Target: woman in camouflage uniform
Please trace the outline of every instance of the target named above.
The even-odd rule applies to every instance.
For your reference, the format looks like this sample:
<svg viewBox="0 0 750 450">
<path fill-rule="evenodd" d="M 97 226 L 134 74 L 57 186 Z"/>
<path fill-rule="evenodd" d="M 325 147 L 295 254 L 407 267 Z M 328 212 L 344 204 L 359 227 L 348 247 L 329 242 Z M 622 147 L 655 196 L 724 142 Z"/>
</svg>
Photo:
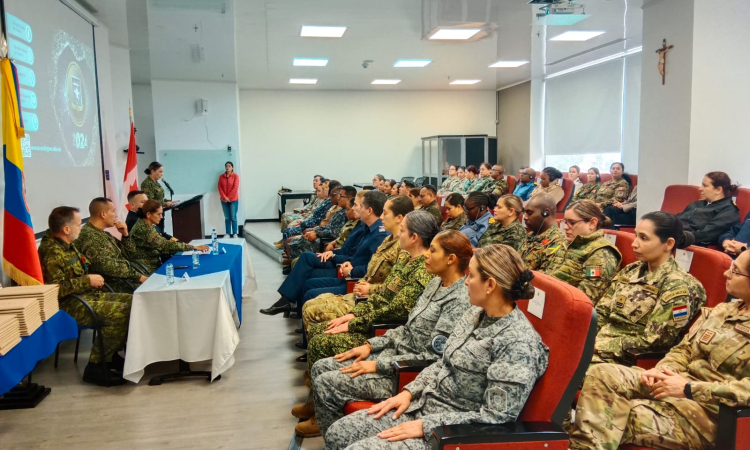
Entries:
<svg viewBox="0 0 750 450">
<path fill-rule="evenodd" d="M 490 184 L 494 181 L 490 175 L 492 165 L 485 162 L 480 165 L 479 169 L 479 173 L 480 177 L 472 184 L 467 193 L 477 191 L 486 193 L 490 193 Z"/>
<path fill-rule="evenodd" d="M 478 176 L 479 170 L 474 165 L 470 165 L 466 168 L 465 175 L 465 179 L 463 180 L 463 184 L 459 183 L 455 191 L 461 194 L 466 195 L 472 190 L 474 183 L 478 181 L 477 174 Z"/>
<path fill-rule="evenodd" d="M 454 230 L 458 231 L 465 223 L 467 219 L 465 210 L 464 209 L 464 199 L 462 195 L 454 192 L 449 195 L 445 200 L 445 206 L 447 210 L 448 219 L 445 220 L 441 225 L 441 230 Z"/>
<path fill-rule="evenodd" d="M 597 193 L 601 185 L 601 177 L 598 168 L 593 167 L 588 170 L 587 177 L 588 182 L 577 190 L 572 201 L 576 201 L 584 199 L 595 199 Z"/>
<path fill-rule="evenodd" d="M 397 395 L 377 404 L 368 410 L 362 410 L 337 420 L 327 431 L 325 437 L 326 449 L 373 450 L 425 450 L 429 449 L 428 440 L 434 428 L 445 425 L 474 424 L 502 424 L 516 421 L 536 382 L 545 372 L 548 364 L 549 350 L 523 313 L 515 305 L 515 300 L 533 298 L 532 273 L 526 270 L 519 255 L 507 245 L 495 245 L 479 249 L 470 262 L 467 284 L 470 303 L 474 306 L 459 319 L 445 345 L 441 359 L 424 370 Z"/>
<path fill-rule="evenodd" d="M 461 180 L 457 175 L 457 165 L 450 165 L 448 175 L 449 173 L 449 177 L 442 183 L 438 192 L 438 195 L 443 196 L 455 191 L 455 187 L 458 185 Z"/>
<path fill-rule="evenodd" d="M 390 363 L 399 360 L 421 360 L 436 361 L 442 353 L 441 345 L 451 333 L 455 323 L 470 306 L 464 276 L 473 252 L 470 242 L 466 236 L 454 229 L 437 234 L 425 256 L 425 265 L 428 273 L 435 275 L 417 302 L 404 326 L 388 331 L 384 336 L 371 338 L 365 344 L 331 358 L 320 360 L 313 366 L 311 374 L 314 385 L 313 392 L 318 406 L 316 415 L 313 401 L 296 407 L 291 411 L 294 416 L 303 419 L 316 416 L 306 422 L 300 423 L 296 428 L 297 434 L 305 436 L 323 433 L 334 422 L 343 416 L 343 407 L 348 402 L 362 400 L 379 400 L 393 396 L 397 376 Z"/>
<path fill-rule="evenodd" d="M 598 364 L 589 369 L 576 407 L 575 424 L 571 432 L 570 449 L 613 449 L 624 444 L 671 450 L 684 449 L 696 450 L 729 448 L 720 441 L 735 436 L 716 436 L 720 404 L 733 408 L 750 406 L 750 296 L 750 252 L 744 251 L 726 273 L 728 294 L 738 298 L 740 302 L 721 303 L 713 308 L 702 308 L 697 321 L 678 345 L 673 348 L 654 368 L 647 371 L 637 367 L 626 367 L 613 364 Z"/>
<path fill-rule="evenodd" d="M 162 265 L 162 258 L 167 258 L 180 251 L 190 251 L 196 249 L 202 251 L 209 250 L 207 245 L 194 246 L 177 241 L 171 241 L 164 238 L 155 228 L 163 216 L 163 208 L 156 200 L 147 200 L 139 211 L 140 218 L 133 227 L 130 233 L 130 240 L 135 243 L 136 249 L 132 255 L 131 259 L 143 265 L 152 274 Z"/>
<path fill-rule="evenodd" d="M 602 229 L 610 223 L 609 219 L 605 216 L 594 202 L 590 200 L 582 200 L 572 203 L 566 210 L 563 228 L 565 232 L 567 242 L 554 249 L 552 259 L 545 272 L 583 291 L 592 301 L 596 305 L 619 269 L 622 258 L 619 250 L 604 237 Z"/>
<path fill-rule="evenodd" d="M 141 190 L 147 195 L 148 199 L 157 201 L 164 208 L 172 206 L 173 202 L 165 200 L 164 190 L 158 182 L 163 177 L 164 169 L 163 165 L 158 162 L 152 162 L 144 172 L 148 175 L 140 185 Z"/>
<path fill-rule="evenodd" d="M 520 223 L 518 215 L 523 213 L 523 203 L 519 196 L 508 194 L 499 198 L 494 209 L 494 216 L 490 221 L 488 228 L 478 241 L 478 247 L 482 247 L 495 244 L 503 244 L 511 246 L 516 252 L 520 250 L 528 233 L 522 224 Z"/>
<path fill-rule="evenodd" d="M 610 171 L 612 175 L 612 180 L 602 183 L 596 194 L 594 200 L 602 210 L 606 207 L 616 202 L 625 202 L 629 195 L 631 186 L 629 177 L 624 172 L 624 165 L 620 162 L 611 164 Z"/>
</svg>

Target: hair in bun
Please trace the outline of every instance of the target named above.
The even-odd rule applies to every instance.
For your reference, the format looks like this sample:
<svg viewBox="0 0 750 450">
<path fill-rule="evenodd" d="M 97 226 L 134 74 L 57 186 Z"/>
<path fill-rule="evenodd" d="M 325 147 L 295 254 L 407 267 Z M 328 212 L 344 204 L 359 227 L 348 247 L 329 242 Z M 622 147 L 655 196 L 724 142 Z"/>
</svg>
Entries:
<svg viewBox="0 0 750 450">
<path fill-rule="evenodd" d="M 532 299 L 535 293 L 535 289 L 531 283 L 535 275 L 530 270 L 526 269 L 519 276 L 513 284 L 511 288 L 511 297 L 513 300 L 528 299 Z"/>
</svg>

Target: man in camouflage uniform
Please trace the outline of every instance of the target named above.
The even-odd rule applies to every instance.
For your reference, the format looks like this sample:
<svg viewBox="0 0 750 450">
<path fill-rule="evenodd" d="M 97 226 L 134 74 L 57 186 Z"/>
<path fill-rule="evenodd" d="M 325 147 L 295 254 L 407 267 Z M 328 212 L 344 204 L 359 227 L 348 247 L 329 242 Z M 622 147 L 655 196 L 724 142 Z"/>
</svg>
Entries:
<svg viewBox="0 0 750 450">
<path fill-rule="evenodd" d="M 489 317 L 479 306 L 468 310 L 457 322 L 447 342 L 441 359 L 424 370 L 396 396 L 386 400 L 384 408 L 376 415 L 369 415 L 365 409 L 339 419 L 327 431 L 325 437 L 326 450 L 336 450 L 347 448 L 351 450 L 427 450 L 432 430 L 438 426 L 456 424 L 501 424 L 516 421 L 536 382 L 544 373 L 548 364 L 549 350 L 518 307 L 503 317 Z M 391 442 L 375 435 L 405 423 L 421 427 L 421 437 Z M 394 420 L 392 409 L 400 405 L 409 407 Z"/>
<path fill-rule="evenodd" d="M 518 220 L 515 220 L 505 227 L 499 220 L 492 218 L 486 232 L 480 238 L 478 242 L 478 247 L 482 247 L 497 244 L 503 244 L 511 247 L 515 250 L 519 252 L 526 239 L 528 233 Z"/>
<path fill-rule="evenodd" d="M 524 212 L 526 225 L 530 231 L 526 236 L 521 248 L 520 253 L 528 270 L 544 271 L 550 263 L 555 252 L 559 250 L 565 240 L 565 235 L 556 224 L 555 215 L 556 204 L 553 197 L 548 194 L 540 194 L 528 200 Z"/>
<path fill-rule="evenodd" d="M 88 268 L 85 257 L 81 255 L 72 243 L 79 235 L 81 228 L 81 218 L 77 209 L 70 207 L 58 207 L 53 210 L 49 218 L 49 230 L 43 238 L 38 250 L 45 284 L 58 284 L 60 308 L 72 316 L 79 325 L 91 325 L 91 319 L 86 308 L 78 301 L 67 296 L 77 294 L 88 303 L 97 315 L 104 344 L 104 356 L 100 353 L 98 344 L 92 347 L 89 362 L 84 371 L 83 380 L 91 384 L 105 385 L 105 374 L 100 364 L 103 358 L 112 363 L 111 367 L 121 370 L 125 362 L 116 352 L 124 346 L 128 329 L 132 295 L 101 292 L 104 282 L 103 276 L 88 273 Z M 118 374 L 110 373 L 111 385 L 123 384 L 124 380 Z"/>
<path fill-rule="evenodd" d="M 649 272 L 647 262 L 635 262 L 622 269 L 597 304 L 598 330 L 592 363 L 622 363 L 624 351 L 631 350 L 638 352 L 661 351 L 670 348 L 691 319 L 706 302 L 706 293 L 700 282 L 686 272 L 671 257 L 653 272 Z"/>
<path fill-rule="evenodd" d="M 90 219 L 88 223 L 82 227 L 80 234 L 73 244 L 88 260 L 90 273 L 102 275 L 109 286 L 116 292 L 131 293 L 143 282 L 147 279 L 146 271 L 137 267 L 130 260 L 132 255 L 136 250 L 134 242 L 130 241 L 127 225 L 116 220 L 117 216 L 114 205 L 109 199 L 99 197 L 92 200 L 89 206 Z M 116 227 L 122 235 L 121 242 L 103 229 Z"/>
<path fill-rule="evenodd" d="M 611 364 L 598 364 L 589 368 L 576 409 L 576 421 L 571 433 L 570 449 L 616 449 L 621 444 L 627 444 L 673 450 L 683 449 L 698 450 L 713 448 L 717 445 L 717 424 L 720 404 L 732 407 L 749 407 L 750 389 L 748 384 L 750 369 L 750 316 L 745 301 L 732 303 L 722 303 L 713 308 L 703 308 L 697 321 L 679 344 L 673 348 L 653 369 L 646 371 L 637 367 L 627 367 Z"/>
<path fill-rule="evenodd" d="M 504 175 L 504 167 L 501 165 L 494 165 L 491 170 L 490 175 L 493 181 L 491 181 L 487 191 L 489 193 L 495 194 L 499 197 L 508 193 L 508 189 L 509 187 Z"/>
<path fill-rule="evenodd" d="M 435 218 L 438 227 L 440 226 L 443 220 L 442 212 L 436 201 L 436 191 L 434 187 L 430 185 L 428 185 L 421 188 L 420 195 L 420 201 L 422 205 L 421 210 L 427 212 Z"/>
</svg>

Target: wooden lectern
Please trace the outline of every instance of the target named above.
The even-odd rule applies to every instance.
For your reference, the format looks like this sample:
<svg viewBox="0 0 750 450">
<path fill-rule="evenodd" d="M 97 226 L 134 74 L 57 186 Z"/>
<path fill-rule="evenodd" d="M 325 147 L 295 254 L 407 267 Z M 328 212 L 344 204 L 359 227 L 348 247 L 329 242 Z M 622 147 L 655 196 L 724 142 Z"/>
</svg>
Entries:
<svg viewBox="0 0 750 450">
<path fill-rule="evenodd" d="M 199 195 L 187 200 L 179 203 L 171 208 L 172 214 L 173 236 L 183 242 L 191 242 L 192 240 L 205 238 L 204 228 L 202 199 L 204 195 Z"/>
</svg>

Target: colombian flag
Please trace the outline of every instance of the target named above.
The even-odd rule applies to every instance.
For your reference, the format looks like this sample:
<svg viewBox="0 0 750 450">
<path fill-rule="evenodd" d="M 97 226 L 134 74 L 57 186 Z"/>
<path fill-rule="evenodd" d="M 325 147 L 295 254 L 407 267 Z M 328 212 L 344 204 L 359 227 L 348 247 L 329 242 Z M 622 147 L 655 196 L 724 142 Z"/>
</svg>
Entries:
<svg viewBox="0 0 750 450">
<path fill-rule="evenodd" d="M 3 270 L 12 279 L 20 285 L 34 285 L 43 284 L 43 278 L 30 214 L 24 198 L 24 183 L 23 160 L 20 139 L 25 135 L 20 110 L 20 102 L 18 92 L 18 79 L 16 69 L 8 58 L 0 60 L 0 71 L 2 75 L 2 116 L 3 158 L 5 181 L 3 255 Z"/>
</svg>

